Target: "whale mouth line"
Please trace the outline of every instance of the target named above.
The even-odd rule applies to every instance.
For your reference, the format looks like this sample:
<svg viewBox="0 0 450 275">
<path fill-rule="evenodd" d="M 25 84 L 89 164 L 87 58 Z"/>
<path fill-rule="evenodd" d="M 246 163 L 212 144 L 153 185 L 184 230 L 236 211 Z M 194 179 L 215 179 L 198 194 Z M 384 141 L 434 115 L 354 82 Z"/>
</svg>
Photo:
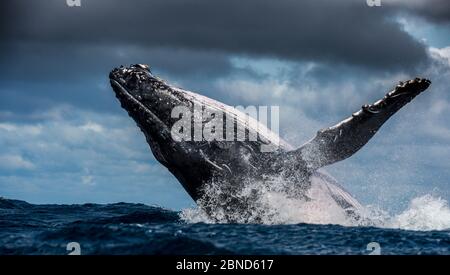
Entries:
<svg viewBox="0 0 450 275">
<path fill-rule="evenodd" d="M 118 89 L 114 89 L 116 96 L 119 100 L 124 106 L 123 107 L 131 114 L 133 110 L 128 109 L 126 105 L 131 103 L 137 105 L 137 109 L 140 111 L 144 111 L 153 119 L 161 123 L 162 123 L 159 118 L 142 103 L 137 99 L 129 92 L 128 92 L 126 88 L 121 85 L 118 81 L 114 79 L 110 79 L 110 81 L 113 87 L 117 88 Z M 128 101 L 126 102 L 123 101 L 122 96 L 123 97 Z M 145 121 L 148 122 L 148 120 Z"/>
</svg>

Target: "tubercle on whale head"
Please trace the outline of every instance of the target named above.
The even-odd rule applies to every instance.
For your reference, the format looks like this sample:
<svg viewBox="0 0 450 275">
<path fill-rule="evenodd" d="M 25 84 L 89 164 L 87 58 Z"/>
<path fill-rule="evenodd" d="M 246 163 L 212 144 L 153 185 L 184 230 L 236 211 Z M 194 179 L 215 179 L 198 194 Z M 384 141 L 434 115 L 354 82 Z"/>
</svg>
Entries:
<svg viewBox="0 0 450 275">
<path fill-rule="evenodd" d="M 155 83 L 156 84 L 158 80 L 153 76 L 150 70 L 148 65 L 137 64 L 129 67 L 120 66 L 119 68 L 115 68 L 110 72 L 109 76 L 111 83 L 116 82 L 121 85 L 123 89 L 124 89 L 138 100 L 142 102 L 142 96 L 145 91 L 150 92 L 153 85 L 148 87 L 144 87 L 146 81 L 151 84 Z M 117 93 L 117 89 L 113 90 Z"/>
</svg>

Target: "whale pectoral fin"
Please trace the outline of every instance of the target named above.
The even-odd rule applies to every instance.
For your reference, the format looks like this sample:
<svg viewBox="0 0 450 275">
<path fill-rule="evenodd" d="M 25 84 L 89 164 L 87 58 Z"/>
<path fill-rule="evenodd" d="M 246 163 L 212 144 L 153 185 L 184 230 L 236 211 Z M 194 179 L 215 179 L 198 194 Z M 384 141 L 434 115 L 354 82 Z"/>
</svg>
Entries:
<svg viewBox="0 0 450 275">
<path fill-rule="evenodd" d="M 316 170 L 322 167 L 345 159 L 351 156 L 364 146 L 375 134 L 383 124 L 395 113 L 419 94 L 427 89 L 431 83 L 428 79 L 416 79 L 401 83 L 392 91 L 380 100 L 371 105 L 364 105 L 361 110 L 336 125 L 326 129 L 320 130 L 314 138 L 296 150 L 289 152 L 307 162 L 308 169 Z"/>
</svg>

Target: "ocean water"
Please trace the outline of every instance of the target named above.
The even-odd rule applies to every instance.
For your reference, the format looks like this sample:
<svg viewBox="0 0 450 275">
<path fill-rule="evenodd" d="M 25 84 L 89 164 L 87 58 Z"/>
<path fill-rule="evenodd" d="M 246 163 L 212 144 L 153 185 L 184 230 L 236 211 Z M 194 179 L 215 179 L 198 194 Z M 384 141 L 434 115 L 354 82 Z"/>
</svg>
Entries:
<svg viewBox="0 0 450 275">
<path fill-rule="evenodd" d="M 75 251 L 85 255 L 98 254 L 219 254 L 361 254 L 377 253 L 382 254 L 443 254 L 450 255 L 450 211 L 445 201 L 429 196 L 413 199 L 409 208 L 399 215 L 387 217 L 383 217 L 384 221 L 376 226 L 326 224 L 326 220 L 321 223 L 316 220 L 312 223 L 295 223 L 295 219 L 277 220 L 264 224 L 235 224 L 213 223 L 204 217 L 199 209 L 188 209 L 178 212 L 141 204 L 119 203 L 102 205 L 98 204 L 64 205 L 37 205 L 18 200 L 0 199 L 0 254 L 51 254 L 62 255 L 72 253 L 73 242 L 80 246 Z"/>
</svg>

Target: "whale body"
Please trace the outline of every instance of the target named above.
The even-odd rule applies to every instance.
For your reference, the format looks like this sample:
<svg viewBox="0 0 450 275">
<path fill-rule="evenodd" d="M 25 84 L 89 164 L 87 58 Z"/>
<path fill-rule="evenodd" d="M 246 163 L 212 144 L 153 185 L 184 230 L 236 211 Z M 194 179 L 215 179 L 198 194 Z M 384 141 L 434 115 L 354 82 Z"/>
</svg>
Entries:
<svg viewBox="0 0 450 275">
<path fill-rule="evenodd" d="M 371 105 L 366 105 L 346 119 L 332 127 L 320 130 L 314 138 L 298 148 L 294 148 L 269 129 L 246 114 L 210 98 L 171 85 L 154 75 L 147 65 L 138 64 L 113 69 L 110 74 L 110 81 L 115 94 L 122 106 L 134 120 L 143 133 L 156 159 L 174 175 L 197 204 L 214 217 L 213 212 L 220 210 L 222 220 L 233 222 L 237 220 L 247 222 L 258 222 L 258 204 L 254 204 L 261 195 L 261 190 L 275 189 L 297 199 L 307 201 L 315 200 L 317 194 L 329 196 L 347 215 L 357 218 L 362 208 L 361 204 L 329 175 L 319 169 L 350 157 L 366 144 L 389 118 L 419 94 L 427 89 L 431 83 L 430 80 L 418 78 L 401 83 L 381 99 Z M 198 105 L 202 106 L 202 112 L 209 116 L 191 120 L 190 126 L 205 129 L 213 117 L 221 116 L 230 125 L 225 125 L 223 130 L 233 129 L 235 139 L 226 141 L 218 139 L 209 140 L 201 139 L 174 139 L 173 126 L 180 121 L 180 116 L 173 116 L 173 110 L 180 107 L 195 112 L 194 108 Z M 241 130 L 246 138 L 251 133 L 256 133 L 256 138 L 240 140 L 236 139 Z"/>
</svg>

